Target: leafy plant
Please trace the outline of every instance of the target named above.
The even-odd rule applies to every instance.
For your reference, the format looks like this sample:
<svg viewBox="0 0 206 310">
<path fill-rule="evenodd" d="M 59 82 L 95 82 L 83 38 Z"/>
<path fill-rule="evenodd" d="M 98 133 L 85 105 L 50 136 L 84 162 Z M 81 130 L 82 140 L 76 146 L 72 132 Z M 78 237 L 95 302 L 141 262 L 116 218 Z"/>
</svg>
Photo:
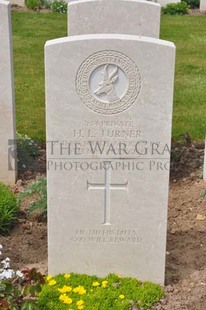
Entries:
<svg viewBox="0 0 206 310">
<path fill-rule="evenodd" d="M 32 198 L 33 200 L 30 205 L 28 210 L 30 213 L 37 212 L 41 213 L 44 218 L 48 217 L 47 216 L 47 183 L 46 178 L 42 178 L 28 185 L 28 186 L 25 190 L 18 195 L 18 197 L 20 201 L 25 198 Z"/>
<path fill-rule="evenodd" d="M 22 272 L 23 276 L 21 277 L 15 276 L 10 279 L 5 279 L 0 282 L 0 309 L 5 310 L 9 309 L 16 310 L 39 310 L 39 306 L 37 305 L 38 295 L 41 290 L 41 286 L 44 281 L 44 277 L 34 268 L 30 270 L 28 269 Z"/>
<path fill-rule="evenodd" d="M 204 189 L 204 190 L 201 194 L 202 197 L 205 197 L 206 195 L 206 189 Z"/>
<path fill-rule="evenodd" d="M 16 273 L 10 266 L 10 259 L 7 257 L 6 259 L 1 261 L 2 268 L 0 270 L 0 310 L 39 310 L 37 303 L 38 295 L 41 290 L 41 286 L 45 283 L 44 276 L 34 268 L 30 270 L 27 268 L 22 269 L 21 271 L 17 270 Z M 0 255 L 2 255 L 3 246 L 0 243 Z"/>
<path fill-rule="evenodd" d="M 54 0 L 51 4 L 51 6 L 50 6 L 53 12 L 63 13 L 67 13 L 67 8 L 68 4 L 65 1 L 61 0 Z"/>
<path fill-rule="evenodd" d="M 23 135 L 17 132 L 16 131 L 17 149 L 17 157 L 18 169 L 20 170 L 24 169 L 28 169 L 29 166 L 33 160 L 35 158 L 39 156 L 39 147 L 37 143 L 26 135 Z"/>
<path fill-rule="evenodd" d="M 51 9 L 52 2 L 50 1 L 52 0 L 41 0 L 41 7 L 43 7 L 47 9 Z"/>
<path fill-rule="evenodd" d="M 198 8 L 199 10 L 200 4 L 200 0 L 184 0 L 188 5 L 191 9 L 193 9 Z"/>
<path fill-rule="evenodd" d="M 183 1 L 179 3 L 171 3 L 166 6 L 167 7 L 162 8 L 162 10 L 163 14 L 168 15 L 183 15 L 188 14 L 189 7 L 187 3 L 184 1 Z"/>
<path fill-rule="evenodd" d="M 0 233 L 5 233 L 9 232 L 10 228 L 13 226 L 17 219 L 18 205 L 17 200 L 15 196 L 10 190 L 7 186 L 2 183 L 0 183 Z"/>
<path fill-rule="evenodd" d="M 123 278 L 117 275 L 111 274 L 104 278 L 100 278 L 95 276 L 91 276 L 76 274 L 62 274 L 54 277 L 48 276 L 45 285 L 43 285 L 42 290 L 39 295 L 38 305 L 40 306 L 40 309 L 48 310 L 52 309 L 59 310 L 69 309 L 78 310 L 82 309 L 87 310 L 98 310 L 96 309 L 106 310 L 110 309 L 115 310 L 127 310 L 136 308 L 148 309 L 164 295 L 164 293 L 160 286 L 147 282 L 143 283 L 133 278 Z"/>
<path fill-rule="evenodd" d="M 25 0 L 26 7 L 30 9 L 35 10 L 40 9 L 40 4 L 41 4 L 40 0 Z"/>
</svg>

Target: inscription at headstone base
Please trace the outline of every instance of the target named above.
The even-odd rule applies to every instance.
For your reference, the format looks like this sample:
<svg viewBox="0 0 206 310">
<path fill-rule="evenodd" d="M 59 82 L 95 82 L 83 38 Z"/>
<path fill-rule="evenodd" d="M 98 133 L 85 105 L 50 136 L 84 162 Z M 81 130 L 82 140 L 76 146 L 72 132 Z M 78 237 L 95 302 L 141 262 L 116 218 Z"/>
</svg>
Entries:
<svg viewBox="0 0 206 310">
<path fill-rule="evenodd" d="M 170 154 L 171 126 L 174 76 L 175 48 L 172 43 L 151 38 L 113 34 L 73 36 L 47 42 L 45 48 L 47 128 L 47 175 L 48 179 L 49 273 L 54 274 L 66 272 L 74 272 L 92 274 L 103 276 L 111 272 L 163 284 L 164 280 L 165 263 L 168 193 Z"/>
<path fill-rule="evenodd" d="M 13 73 L 13 67 L 12 44 L 11 33 L 10 6 L 9 2 L 0 0 L 0 67 L 0 142 L 0 181 L 10 185 L 14 184 L 16 179 L 16 165 L 15 130 L 15 117 L 14 96 Z"/>
</svg>

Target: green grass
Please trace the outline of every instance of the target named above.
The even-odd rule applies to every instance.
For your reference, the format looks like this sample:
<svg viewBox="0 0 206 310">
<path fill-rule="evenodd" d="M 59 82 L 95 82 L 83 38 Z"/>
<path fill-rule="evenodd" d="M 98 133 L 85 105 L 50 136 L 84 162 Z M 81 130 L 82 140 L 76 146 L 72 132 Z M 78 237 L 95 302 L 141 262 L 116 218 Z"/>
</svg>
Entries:
<svg viewBox="0 0 206 310">
<path fill-rule="evenodd" d="M 44 141 L 45 139 L 45 102 L 44 79 L 44 45 L 47 40 L 65 36 L 67 32 L 66 27 L 66 14 L 51 13 L 47 14 L 27 13 L 13 13 L 12 17 L 13 39 L 14 57 L 15 87 L 17 121 L 17 131 L 23 134 L 26 134 L 32 138 Z"/>
<path fill-rule="evenodd" d="M 47 14 L 29 13 L 12 13 L 13 36 L 16 102 L 17 120 L 17 129 L 20 133 L 25 134 L 34 139 L 45 140 L 45 110 L 44 87 L 44 45 L 47 40 L 60 37 L 66 36 L 67 30 L 66 31 L 67 18 L 66 14 L 51 13 Z M 193 140 L 203 140 L 206 130 L 206 51 L 206 16 L 162 16 L 161 23 L 161 38 L 167 40 L 173 41 L 176 45 L 177 49 L 174 104 L 173 125 L 173 137 L 180 140 L 180 135 L 188 132 L 191 136 Z"/>
<path fill-rule="evenodd" d="M 176 139 L 180 139 L 180 135 L 188 132 L 191 136 L 193 140 L 203 140 L 206 133 L 206 30 L 206 16 L 162 16 L 161 25 L 161 38 L 166 40 L 173 41 L 177 47 L 176 60 L 175 89 L 174 100 L 173 125 L 173 137 Z"/>
</svg>

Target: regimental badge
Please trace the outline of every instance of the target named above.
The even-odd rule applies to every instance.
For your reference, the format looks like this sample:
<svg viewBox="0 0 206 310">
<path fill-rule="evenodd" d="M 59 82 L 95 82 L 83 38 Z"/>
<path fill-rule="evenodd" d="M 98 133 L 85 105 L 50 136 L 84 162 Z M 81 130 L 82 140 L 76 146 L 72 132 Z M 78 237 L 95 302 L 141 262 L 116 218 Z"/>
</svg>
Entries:
<svg viewBox="0 0 206 310">
<path fill-rule="evenodd" d="M 77 73 L 76 80 L 76 86 L 77 92 L 83 103 L 91 110 L 100 114 L 110 115 L 120 113 L 131 107 L 135 102 L 140 92 L 141 86 L 141 77 L 140 72 L 136 65 L 128 56 L 116 51 L 100 51 L 88 57 L 81 65 Z"/>
</svg>

